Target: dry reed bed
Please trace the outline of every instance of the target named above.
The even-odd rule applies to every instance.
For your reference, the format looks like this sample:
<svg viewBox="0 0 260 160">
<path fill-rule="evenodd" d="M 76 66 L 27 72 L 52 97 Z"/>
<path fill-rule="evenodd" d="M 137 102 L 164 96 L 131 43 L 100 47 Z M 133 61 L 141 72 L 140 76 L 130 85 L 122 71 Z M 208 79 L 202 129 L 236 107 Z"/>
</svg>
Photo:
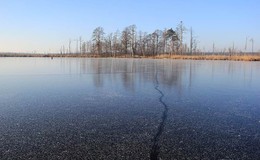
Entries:
<svg viewBox="0 0 260 160">
<path fill-rule="evenodd" d="M 241 61 L 260 61 L 260 54 L 252 55 L 207 55 L 175 55 L 163 54 L 165 55 L 151 56 L 135 56 L 134 58 L 144 58 L 163 59 L 175 59 L 194 60 L 222 60 Z M 79 54 L 0 54 L 0 57 L 76 57 L 97 58 L 101 58 L 99 57 L 107 58 L 111 57 L 110 55 L 106 55 L 104 54 L 100 55 L 92 54 L 83 54 L 85 55 Z M 133 58 L 129 55 L 119 54 L 121 55 L 117 55 L 116 58 Z"/>
<path fill-rule="evenodd" d="M 178 59 L 195 60 L 224 60 L 241 61 L 260 61 L 260 55 L 231 55 L 233 56 L 225 55 L 158 55 L 160 56 L 156 56 L 153 58 L 160 59 L 165 59 L 163 58 L 170 59 Z"/>
</svg>

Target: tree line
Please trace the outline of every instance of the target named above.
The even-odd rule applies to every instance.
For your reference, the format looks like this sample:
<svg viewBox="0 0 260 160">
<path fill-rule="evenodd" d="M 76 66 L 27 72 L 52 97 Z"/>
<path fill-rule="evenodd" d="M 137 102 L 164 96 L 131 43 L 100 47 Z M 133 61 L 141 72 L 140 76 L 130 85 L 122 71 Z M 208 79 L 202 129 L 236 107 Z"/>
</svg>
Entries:
<svg viewBox="0 0 260 160">
<path fill-rule="evenodd" d="M 66 53 L 89 54 L 109 56 L 114 57 L 123 55 L 127 55 L 132 57 L 137 56 L 158 56 L 163 54 L 167 54 L 171 55 L 176 54 L 193 54 L 193 52 L 196 52 L 197 44 L 195 39 L 192 34 L 192 30 L 191 28 L 190 46 L 183 43 L 184 35 L 187 30 L 184 26 L 182 20 L 175 29 L 166 29 L 162 30 L 158 29 L 151 33 L 141 31 L 137 31 L 136 25 L 131 25 L 124 28 L 121 32 L 118 29 L 116 32 L 112 33 L 105 34 L 104 27 L 99 27 L 95 28 L 92 34 L 91 40 L 86 41 L 82 41 L 81 37 L 76 40 L 76 49 L 73 53 L 71 47 L 72 40 L 69 41 L 69 46 L 66 52 L 64 45 L 62 46 L 61 51 L 62 54 Z"/>
</svg>

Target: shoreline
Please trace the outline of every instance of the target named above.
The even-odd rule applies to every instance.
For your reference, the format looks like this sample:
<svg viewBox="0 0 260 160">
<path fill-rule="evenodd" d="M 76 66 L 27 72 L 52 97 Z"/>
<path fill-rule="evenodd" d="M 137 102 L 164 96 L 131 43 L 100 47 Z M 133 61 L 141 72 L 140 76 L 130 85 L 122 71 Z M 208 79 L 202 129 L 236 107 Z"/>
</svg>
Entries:
<svg viewBox="0 0 260 160">
<path fill-rule="evenodd" d="M 33 54 L 13 53 L 0 53 L 0 57 L 48 57 L 55 58 L 53 57 L 62 58 L 110 58 L 135 58 L 154 59 L 171 59 L 190 60 L 216 60 L 235 61 L 260 61 L 260 54 L 258 53 L 253 55 L 251 54 L 246 55 L 242 54 L 238 55 L 225 55 L 209 54 L 205 55 L 201 54 L 191 55 L 171 55 L 167 54 L 154 56 L 151 55 L 147 56 L 141 56 L 137 55 L 133 57 L 129 55 L 123 55 L 123 54 L 115 56 L 100 55 L 94 54 Z"/>
</svg>

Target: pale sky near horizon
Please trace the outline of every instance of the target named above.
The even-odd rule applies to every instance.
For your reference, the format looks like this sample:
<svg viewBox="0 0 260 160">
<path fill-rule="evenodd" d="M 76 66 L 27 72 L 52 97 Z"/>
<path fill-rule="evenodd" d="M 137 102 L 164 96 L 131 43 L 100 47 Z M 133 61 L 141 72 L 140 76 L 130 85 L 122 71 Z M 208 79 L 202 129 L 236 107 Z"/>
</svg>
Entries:
<svg viewBox="0 0 260 160">
<path fill-rule="evenodd" d="M 89 40 L 94 29 L 99 26 L 103 27 L 106 33 L 110 33 L 118 30 L 122 31 L 126 27 L 133 24 L 137 25 L 137 30 L 152 32 L 157 29 L 171 28 L 175 29 L 178 23 L 182 20 L 186 28 L 192 27 L 198 41 L 198 47 L 203 51 L 212 51 L 212 44 L 215 43 L 216 50 L 220 50 L 231 47 L 234 43 L 236 49 L 244 51 L 246 38 L 250 39 L 254 38 L 254 51 L 260 51 L 260 0 L 148 0 L 52 0 L 0 0 L 0 52 L 58 52 L 62 45 L 68 46 L 69 39 L 75 39 L 82 35 L 83 40 Z M 189 43 L 189 30 L 185 35 L 185 42 Z M 248 42 L 248 47 L 247 51 L 251 51 L 251 42 Z"/>
</svg>

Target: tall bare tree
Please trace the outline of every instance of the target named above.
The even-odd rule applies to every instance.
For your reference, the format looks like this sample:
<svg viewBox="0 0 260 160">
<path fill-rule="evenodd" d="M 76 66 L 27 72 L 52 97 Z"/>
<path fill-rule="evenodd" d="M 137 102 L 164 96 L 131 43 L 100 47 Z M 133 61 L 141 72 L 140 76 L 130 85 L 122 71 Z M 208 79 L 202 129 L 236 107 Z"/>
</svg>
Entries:
<svg viewBox="0 0 260 160">
<path fill-rule="evenodd" d="M 191 55 L 195 53 L 196 51 L 197 53 L 197 48 L 198 42 L 196 36 L 194 36 L 194 32 L 191 26 L 190 33 L 190 50 L 189 50 Z"/>
<path fill-rule="evenodd" d="M 190 52 L 191 56 L 193 53 L 194 42 L 193 35 L 193 31 L 191 26 L 190 33 Z"/>
<path fill-rule="evenodd" d="M 94 49 L 95 53 L 101 54 L 102 52 L 102 48 L 104 37 L 104 29 L 101 27 L 97 27 L 93 32 L 92 36 L 92 40 L 96 43 L 94 44 L 95 48 Z"/>
<path fill-rule="evenodd" d="M 183 44 L 184 34 L 186 31 L 187 30 L 183 24 L 183 23 L 181 20 L 176 29 L 177 36 L 179 37 L 179 43 L 178 50 L 180 54 L 183 54 Z"/>
<path fill-rule="evenodd" d="M 82 51 L 82 37 L 80 35 L 79 40 L 79 52 L 81 55 Z"/>
<path fill-rule="evenodd" d="M 83 42 L 81 48 L 81 54 L 86 54 L 86 49 L 87 51 L 86 46 L 87 46 L 86 42 Z"/>
<path fill-rule="evenodd" d="M 252 55 L 254 51 L 254 39 L 252 38 L 251 37 L 250 41 L 252 45 Z"/>
<path fill-rule="evenodd" d="M 68 51 L 70 55 L 71 53 L 71 39 L 69 39 L 69 44 L 68 44 L 69 46 Z"/>
<path fill-rule="evenodd" d="M 134 57 L 135 53 L 136 55 L 137 41 L 137 37 L 136 39 L 137 35 L 136 30 L 136 25 L 132 25 L 128 27 L 128 29 L 130 33 L 129 32 L 130 40 L 131 52 L 131 56 Z"/>
<path fill-rule="evenodd" d="M 112 56 L 112 39 L 113 35 L 111 32 L 105 39 L 105 45 L 104 43 L 105 49 L 106 54 L 110 54 L 108 55 Z"/>
<path fill-rule="evenodd" d="M 113 52 L 112 50 L 113 54 L 114 58 L 118 52 L 119 53 L 121 50 L 120 44 L 121 45 L 119 40 L 120 38 L 120 31 L 118 30 L 114 33 L 113 38 L 113 44 L 112 48 Z"/>
<path fill-rule="evenodd" d="M 158 55 L 160 51 L 159 50 L 161 46 L 162 48 L 162 40 L 161 40 L 163 33 L 162 31 L 157 29 L 158 30 L 156 30 L 152 33 L 153 41 L 153 53 L 154 55 Z"/>
<path fill-rule="evenodd" d="M 122 50 L 124 54 L 128 54 L 128 48 L 130 47 L 128 47 L 130 43 L 130 32 L 128 27 L 127 27 L 122 31 L 121 38 Z"/>
</svg>

